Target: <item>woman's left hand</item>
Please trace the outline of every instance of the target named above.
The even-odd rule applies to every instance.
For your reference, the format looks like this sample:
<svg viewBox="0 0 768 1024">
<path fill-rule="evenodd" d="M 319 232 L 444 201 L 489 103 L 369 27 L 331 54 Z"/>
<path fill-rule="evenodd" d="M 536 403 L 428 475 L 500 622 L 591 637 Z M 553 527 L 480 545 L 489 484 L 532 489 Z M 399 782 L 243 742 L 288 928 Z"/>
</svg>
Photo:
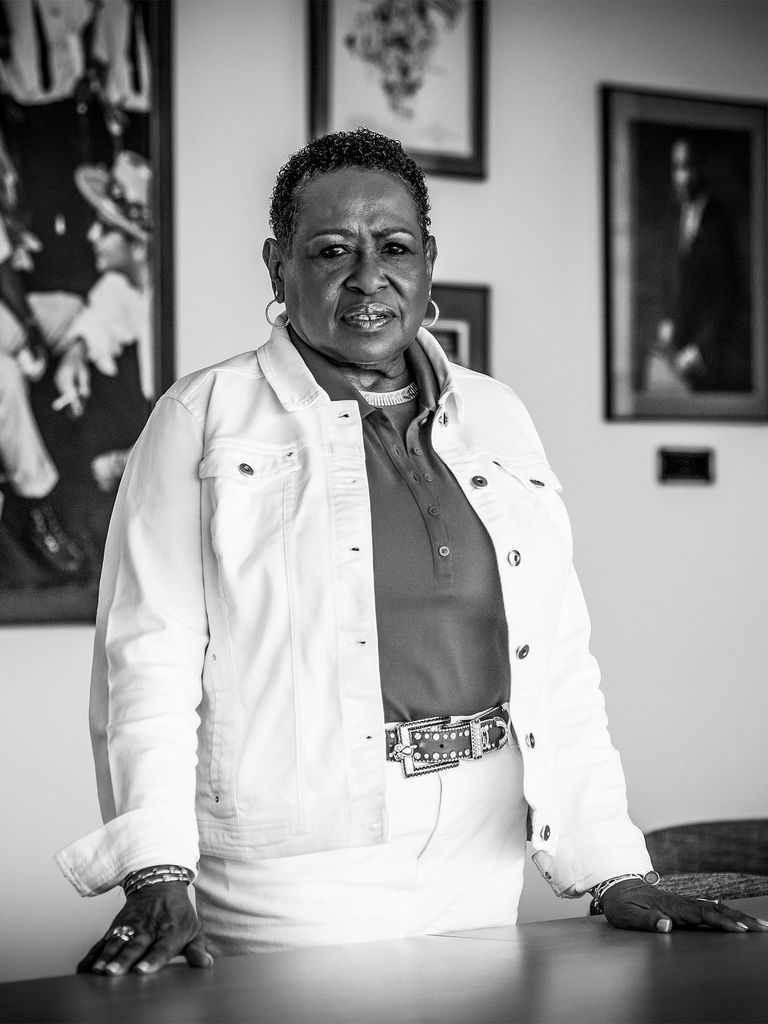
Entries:
<svg viewBox="0 0 768 1024">
<path fill-rule="evenodd" d="M 669 932 L 675 927 L 702 927 L 731 932 L 768 932 L 768 921 L 754 918 L 719 901 L 687 898 L 648 884 L 638 879 L 628 879 L 614 884 L 603 896 L 601 902 L 604 913 L 610 924 L 617 928 Z"/>
</svg>

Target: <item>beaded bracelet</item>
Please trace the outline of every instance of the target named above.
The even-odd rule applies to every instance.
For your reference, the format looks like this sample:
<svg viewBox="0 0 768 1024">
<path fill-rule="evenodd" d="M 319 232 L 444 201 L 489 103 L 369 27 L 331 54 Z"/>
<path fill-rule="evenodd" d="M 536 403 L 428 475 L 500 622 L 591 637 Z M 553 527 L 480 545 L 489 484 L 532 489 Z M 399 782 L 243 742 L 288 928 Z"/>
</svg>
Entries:
<svg viewBox="0 0 768 1024">
<path fill-rule="evenodd" d="M 637 879 L 653 886 L 658 885 L 660 878 L 658 872 L 652 870 L 643 875 L 636 873 L 627 873 L 607 879 L 588 890 L 592 896 L 591 913 L 595 915 L 603 914 L 602 899 L 607 891 L 619 882 L 628 879 Z"/>
<path fill-rule="evenodd" d="M 122 884 L 126 897 L 148 886 L 164 882 L 182 882 L 187 885 L 191 882 L 192 873 L 187 869 L 176 865 L 160 865 L 137 870 L 128 874 Z"/>
</svg>

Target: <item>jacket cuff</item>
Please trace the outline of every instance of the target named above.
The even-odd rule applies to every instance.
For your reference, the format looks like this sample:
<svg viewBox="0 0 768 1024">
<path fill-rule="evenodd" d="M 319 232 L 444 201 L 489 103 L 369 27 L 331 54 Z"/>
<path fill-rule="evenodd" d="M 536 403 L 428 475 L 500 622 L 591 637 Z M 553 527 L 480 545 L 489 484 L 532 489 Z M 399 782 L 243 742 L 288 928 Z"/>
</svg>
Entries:
<svg viewBox="0 0 768 1024">
<path fill-rule="evenodd" d="M 194 876 L 199 856 L 197 824 L 194 815 L 182 813 L 175 806 L 154 806 L 134 810 L 118 816 L 103 826 L 68 846 L 55 855 L 55 861 L 65 876 L 82 896 L 95 896 L 119 885 L 129 872 L 152 865 L 172 863 L 187 868 Z"/>
<path fill-rule="evenodd" d="M 628 819 L 625 823 L 599 823 L 584 827 L 560 839 L 555 853 L 540 851 L 533 854 L 534 864 L 559 897 L 578 898 L 594 886 L 607 879 L 625 873 L 645 874 L 653 869 L 642 834 Z"/>
</svg>

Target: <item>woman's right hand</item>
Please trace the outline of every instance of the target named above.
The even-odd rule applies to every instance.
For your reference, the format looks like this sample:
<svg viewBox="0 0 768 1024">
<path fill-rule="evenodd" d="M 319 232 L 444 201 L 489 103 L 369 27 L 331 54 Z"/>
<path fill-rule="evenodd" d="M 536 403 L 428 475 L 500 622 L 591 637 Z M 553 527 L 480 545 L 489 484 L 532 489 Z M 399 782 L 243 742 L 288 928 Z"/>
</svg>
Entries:
<svg viewBox="0 0 768 1024">
<path fill-rule="evenodd" d="M 83 415 L 85 402 L 90 395 L 90 369 L 82 340 L 77 340 L 63 355 L 55 371 L 54 380 L 59 396 L 52 404 L 52 410 L 59 411 L 66 408 L 74 418 Z"/>
<path fill-rule="evenodd" d="M 96 943 L 78 965 L 77 972 L 118 976 L 132 971 L 142 974 L 156 973 L 175 956 L 183 955 L 191 967 L 210 967 L 214 960 L 206 950 L 204 934 L 183 882 L 163 882 L 147 886 L 130 895 L 103 938 Z"/>
</svg>

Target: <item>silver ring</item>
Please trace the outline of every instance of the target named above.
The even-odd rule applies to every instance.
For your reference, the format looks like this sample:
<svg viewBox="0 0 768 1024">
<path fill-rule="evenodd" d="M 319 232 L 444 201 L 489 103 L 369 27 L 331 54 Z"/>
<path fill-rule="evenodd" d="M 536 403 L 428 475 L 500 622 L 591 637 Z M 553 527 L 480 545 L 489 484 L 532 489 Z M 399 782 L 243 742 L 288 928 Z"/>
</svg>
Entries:
<svg viewBox="0 0 768 1024">
<path fill-rule="evenodd" d="M 135 931 L 131 926 L 123 925 L 114 929 L 108 934 L 107 938 L 117 938 L 124 942 L 130 941 L 135 935 Z"/>
<path fill-rule="evenodd" d="M 696 897 L 696 901 L 701 902 L 706 902 L 711 903 L 714 905 L 720 905 L 720 899 L 712 899 L 700 897 Z"/>
</svg>

